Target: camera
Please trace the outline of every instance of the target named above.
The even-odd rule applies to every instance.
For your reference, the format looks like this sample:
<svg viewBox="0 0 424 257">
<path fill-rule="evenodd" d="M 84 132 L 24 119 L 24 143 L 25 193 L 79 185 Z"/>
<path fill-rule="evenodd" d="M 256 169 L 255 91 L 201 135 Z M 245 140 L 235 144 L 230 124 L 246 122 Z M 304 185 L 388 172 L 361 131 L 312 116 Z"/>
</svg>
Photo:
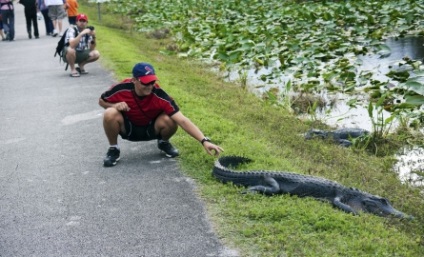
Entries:
<svg viewBox="0 0 424 257">
<path fill-rule="evenodd" d="M 94 26 L 88 26 L 86 27 L 92 31 L 95 29 Z"/>
</svg>

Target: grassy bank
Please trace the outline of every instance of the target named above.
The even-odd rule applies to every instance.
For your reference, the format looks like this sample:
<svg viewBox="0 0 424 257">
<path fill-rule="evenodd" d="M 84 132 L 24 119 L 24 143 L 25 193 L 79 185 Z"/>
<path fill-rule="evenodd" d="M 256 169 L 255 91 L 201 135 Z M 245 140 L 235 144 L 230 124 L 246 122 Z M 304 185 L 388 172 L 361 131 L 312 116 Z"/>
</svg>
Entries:
<svg viewBox="0 0 424 257">
<path fill-rule="evenodd" d="M 387 197 L 397 209 L 415 216 L 415 220 L 411 222 L 365 214 L 357 216 L 344 213 L 327 203 L 314 200 L 287 196 L 265 197 L 261 195 L 240 195 L 242 189 L 219 183 L 211 175 L 214 158 L 207 155 L 199 144 L 181 130 L 171 139 L 181 152 L 179 160 L 183 172 L 197 182 L 199 195 L 207 204 L 207 208 L 217 233 L 226 245 L 239 250 L 241 256 L 415 256 L 421 256 L 424 251 L 424 201 L 418 190 L 401 184 L 392 169 L 393 159 L 388 157 L 375 157 L 366 153 L 343 148 L 319 141 L 305 141 L 301 135 L 313 125 L 300 120 L 281 109 L 270 105 L 234 84 L 225 82 L 210 71 L 210 67 L 192 60 L 187 60 L 163 54 L 167 45 L 167 39 L 158 40 L 124 29 L 131 26 L 120 23 L 126 19 L 108 14 L 102 16 L 102 23 L 97 22 L 97 6 L 82 3 L 80 11 L 88 13 L 91 25 L 96 26 L 98 47 L 102 55 L 101 61 L 104 66 L 114 72 L 117 80 L 129 76 L 134 63 L 142 61 L 149 62 L 155 66 L 163 88 L 175 98 L 183 113 L 196 123 L 203 132 L 224 148 L 226 155 L 243 155 L 256 160 L 244 168 L 249 169 L 285 170 L 324 177 L 375 194 Z"/>
</svg>

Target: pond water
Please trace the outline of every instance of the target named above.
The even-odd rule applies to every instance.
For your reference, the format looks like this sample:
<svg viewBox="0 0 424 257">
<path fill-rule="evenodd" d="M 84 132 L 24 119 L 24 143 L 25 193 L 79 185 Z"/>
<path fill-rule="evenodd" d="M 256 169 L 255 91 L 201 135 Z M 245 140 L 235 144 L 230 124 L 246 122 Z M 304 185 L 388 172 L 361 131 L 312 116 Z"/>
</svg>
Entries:
<svg viewBox="0 0 424 257">
<path fill-rule="evenodd" d="M 369 71 L 373 74 L 372 78 L 381 81 L 391 81 L 386 75 L 390 70 L 390 67 L 395 67 L 405 57 L 411 59 L 420 61 L 424 61 L 424 37 L 406 37 L 402 38 L 389 38 L 384 42 L 390 51 L 381 52 L 380 54 L 361 56 L 359 60 L 360 65 L 357 71 Z M 338 100 L 330 106 L 316 113 L 316 117 L 331 126 L 339 128 L 352 127 L 365 129 L 371 131 L 372 129 L 372 122 L 369 116 L 367 108 L 367 99 L 365 95 L 361 96 L 351 96 L 339 93 L 331 95 L 324 92 L 321 96 L 329 102 L 331 97 Z M 399 175 L 401 181 L 407 183 L 424 186 L 424 178 L 414 172 L 424 172 L 424 149 L 416 147 L 402 149 L 396 157 L 398 161 L 394 169 Z M 248 81 L 247 85 L 254 92 L 260 95 L 270 88 L 278 86 L 279 90 L 284 92 L 285 82 L 291 77 L 280 78 L 281 83 L 271 84 L 266 84 L 259 79 L 260 75 L 272 73 L 272 68 L 264 68 L 257 70 L 247 70 L 244 75 Z M 354 108 L 346 104 L 352 97 L 359 98 L 363 102 L 362 106 L 358 105 Z M 231 72 L 227 74 L 227 80 L 234 81 L 240 80 L 240 75 L 236 72 Z M 391 114 L 383 110 L 383 117 L 386 118 Z M 392 130 L 396 127 L 396 122 L 393 123 Z M 423 128 L 420 132 L 424 133 Z"/>
<path fill-rule="evenodd" d="M 423 61 L 424 57 L 424 37 L 405 37 L 403 38 L 388 38 L 385 42 L 386 46 L 390 49 L 390 53 L 383 54 L 383 58 L 381 55 L 368 55 L 361 58 L 363 62 L 361 66 L 360 65 L 360 70 L 364 70 L 375 71 L 373 78 L 383 81 L 389 80 L 384 74 L 389 73 L 389 67 L 395 65 L 399 61 L 406 57 L 415 60 Z"/>
<path fill-rule="evenodd" d="M 381 81 L 391 81 L 386 75 L 390 70 L 390 67 L 396 67 L 403 58 L 407 58 L 422 61 L 424 58 L 424 37 L 405 37 L 403 38 L 390 38 L 385 41 L 386 46 L 390 49 L 390 53 L 388 53 L 369 55 L 359 57 L 359 63 L 361 64 L 358 68 L 358 72 L 372 72 L 372 78 Z M 337 94 L 334 96 L 337 100 L 336 104 L 330 109 L 328 108 L 318 113 L 318 117 L 326 121 L 327 124 L 340 127 L 358 127 L 369 130 L 372 130 L 372 123 L 368 114 L 366 98 L 362 97 L 364 105 L 352 108 L 346 104 L 353 96 Z M 386 118 L 390 116 L 389 112 L 383 111 L 383 117 Z M 396 122 L 393 127 L 395 129 Z"/>
</svg>

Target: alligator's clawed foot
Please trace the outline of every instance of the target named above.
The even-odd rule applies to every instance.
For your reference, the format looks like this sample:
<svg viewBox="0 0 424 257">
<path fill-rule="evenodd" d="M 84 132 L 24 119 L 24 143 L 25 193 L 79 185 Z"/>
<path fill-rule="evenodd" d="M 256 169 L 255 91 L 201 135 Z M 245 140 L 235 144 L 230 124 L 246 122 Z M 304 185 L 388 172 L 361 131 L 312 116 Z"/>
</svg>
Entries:
<svg viewBox="0 0 424 257">
<path fill-rule="evenodd" d="M 259 193 L 255 190 L 254 190 L 246 189 L 248 190 L 244 190 L 240 193 L 243 194 L 255 194 Z"/>
</svg>

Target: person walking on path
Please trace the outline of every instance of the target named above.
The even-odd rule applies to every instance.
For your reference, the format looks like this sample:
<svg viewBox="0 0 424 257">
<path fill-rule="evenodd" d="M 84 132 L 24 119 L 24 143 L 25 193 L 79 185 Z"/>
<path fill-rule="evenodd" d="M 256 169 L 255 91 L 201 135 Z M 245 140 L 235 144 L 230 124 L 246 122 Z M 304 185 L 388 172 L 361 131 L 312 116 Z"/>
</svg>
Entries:
<svg viewBox="0 0 424 257">
<path fill-rule="evenodd" d="M 42 13 L 45 25 L 47 35 L 53 35 L 53 31 L 54 29 L 52 21 L 49 17 L 48 14 L 48 8 L 45 4 L 44 0 L 37 0 L 38 2 L 38 10 Z"/>
<path fill-rule="evenodd" d="M 94 27 L 87 26 L 88 21 L 88 17 L 84 14 L 79 14 L 76 19 L 78 24 L 75 26 L 71 26 L 67 31 L 65 41 L 65 45 L 63 57 L 64 62 L 69 64 L 71 71 L 70 77 L 78 77 L 82 74 L 89 74 L 85 69 L 85 65 L 89 63 L 94 62 L 99 59 L 100 55 L 99 51 L 95 50 L 96 44 L 96 36 L 95 32 Z M 78 67 L 74 66 L 78 63 Z"/>
<path fill-rule="evenodd" d="M 2 39 L 2 41 L 5 41 L 6 39 L 6 37 L 3 31 L 3 24 L 1 16 L 1 12 L 0 15 L 0 35 Z"/>
<path fill-rule="evenodd" d="M 0 0 L 0 11 L 4 28 L 4 30 L 6 34 L 6 40 L 10 41 L 14 41 L 15 31 L 15 25 L 14 8 L 12 0 Z"/>
<path fill-rule="evenodd" d="M 76 18 L 78 14 L 78 4 L 77 0 L 66 0 L 66 4 L 65 9 L 67 11 L 68 19 L 70 25 L 76 25 Z"/>
<path fill-rule="evenodd" d="M 45 4 L 48 8 L 48 15 L 52 21 L 53 23 L 54 30 L 53 31 L 53 37 L 56 37 L 57 35 L 62 36 L 62 23 L 64 18 L 68 16 L 64 8 L 64 0 L 44 0 Z"/>
<path fill-rule="evenodd" d="M 26 25 L 29 39 L 33 38 L 32 37 L 32 25 L 34 28 L 34 36 L 37 40 L 39 37 L 38 25 L 37 18 L 37 0 L 19 0 L 20 1 L 18 2 L 24 6 L 24 10 L 26 22 Z"/>
<path fill-rule="evenodd" d="M 224 150 L 220 147 L 212 143 L 210 139 L 206 137 L 196 125 L 184 116 L 175 102 L 157 83 L 158 78 L 152 65 L 147 63 L 137 63 L 133 68 L 132 73 L 133 77 L 126 79 L 112 87 L 101 95 L 99 101 L 99 105 L 105 109 L 103 123 L 105 133 L 110 145 L 104 160 L 104 167 L 111 167 L 116 165 L 120 158 L 120 149 L 118 143 L 118 134 L 123 139 L 131 141 L 144 141 L 157 140 L 158 148 L 165 153 L 167 157 L 173 158 L 179 155 L 178 150 L 172 146 L 169 140 L 176 132 L 179 126 L 202 145 L 208 154 L 217 156 Z"/>
</svg>

